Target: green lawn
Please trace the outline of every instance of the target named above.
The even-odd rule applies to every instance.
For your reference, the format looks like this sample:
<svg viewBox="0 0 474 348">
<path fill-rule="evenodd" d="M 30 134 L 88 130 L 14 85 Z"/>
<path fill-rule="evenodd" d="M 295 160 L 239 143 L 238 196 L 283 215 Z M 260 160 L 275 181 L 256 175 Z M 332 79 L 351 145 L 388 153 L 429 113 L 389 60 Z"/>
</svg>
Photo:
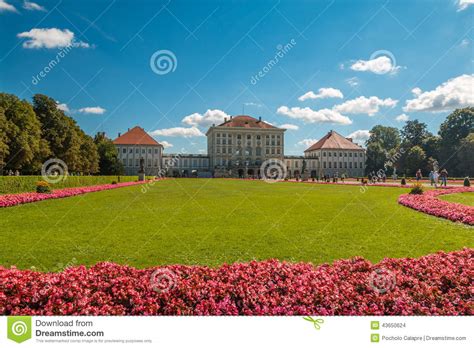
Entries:
<svg viewBox="0 0 474 348">
<path fill-rule="evenodd" d="M 144 194 L 139 186 L 116 189 L 63 199 L 53 200 L 0 209 L 0 264 L 6 266 L 15 265 L 21 268 L 35 267 L 40 270 L 56 270 L 65 265 L 80 264 L 89 265 L 106 260 L 140 267 L 172 263 L 217 265 L 237 261 L 273 259 L 320 263 L 359 255 L 374 261 L 387 257 L 415 257 L 441 250 L 449 251 L 474 246 L 473 228 L 417 212 L 397 204 L 397 197 L 409 189 L 371 187 L 363 194 L 358 186 L 317 185 L 298 183 L 268 183 L 257 181 L 206 179 L 172 179 L 155 183 Z"/>
<path fill-rule="evenodd" d="M 440 198 L 447 201 L 453 202 L 460 203 L 464 205 L 474 206 L 474 192 L 467 192 L 465 193 L 457 194 L 443 195 L 438 198 Z"/>
</svg>

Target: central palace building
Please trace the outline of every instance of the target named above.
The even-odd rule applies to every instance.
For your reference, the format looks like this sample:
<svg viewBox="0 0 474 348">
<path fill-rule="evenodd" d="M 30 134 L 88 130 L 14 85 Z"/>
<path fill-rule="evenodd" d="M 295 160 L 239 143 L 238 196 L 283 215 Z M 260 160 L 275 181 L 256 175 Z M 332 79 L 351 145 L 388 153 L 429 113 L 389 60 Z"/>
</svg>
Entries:
<svg viewBox="0 0 474 348">
<path fill-rule="evenodd" d="M 206 133 L 207 139 L 207 155 L 189 154 L 163 154 L 163 146 L 149 135 L 143 128 L 134 127 L 118 137 L 113 141 L 118 151 L 118 155 L 124 166 L 126 175 L 133 175 L 138 174 L 142 157 L 146 175 L 166 176 L 203 177 L 261 177 L 261 166 L 266 161 L 275 161 L 285 167 L 287 177 L 298 177 L 305 175 L 312 178 L 345 174 L 349 177 L 360 177 L 364 175 L 366 155 L 364 149 L 349 138 L 346 138 L 334 131 L 329 131 L 324 137 L 304 151 L 304 156 L 284 156 L 284 134 L 286 130 L 247 115 L 240 115 L 224 119 L 223 123 L 211 126 Z"/>
</svg>

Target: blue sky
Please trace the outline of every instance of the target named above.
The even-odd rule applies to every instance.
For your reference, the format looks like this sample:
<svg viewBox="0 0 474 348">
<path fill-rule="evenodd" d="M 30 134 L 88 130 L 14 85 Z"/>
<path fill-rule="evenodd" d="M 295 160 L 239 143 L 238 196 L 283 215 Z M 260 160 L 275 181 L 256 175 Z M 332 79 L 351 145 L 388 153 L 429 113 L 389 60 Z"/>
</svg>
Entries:
<svg viewBox="0 0 474 348">
<path fill-rule="evenodd" d="M 473 58 L 473 0 L 413 1 L 248 1 L 42 1 L 0 0 L 0 24 L 2 35 L 0 46 L 0 91 L 15 94 L 29 100 L 36 93 L 43 93 L 56 99 L 88 134 L 104 131 L 112 138 L 130 127 L 140 125 L 168 146 L 167 152 L 206 152 L 205 133 L 209 125 L 228 115 L 248 114 L 287 128 L 285 150 L 286 154 L 301 154 L 306 147 L 332 129 L 361 141 L 367 137 L 369 129 L 377 124 L 401 127 L 405 119 L 418 119 L 427 123 L 431 132 L 437 132 L 439 125 L 453 108 L 474 105 Z"/>
</svg>

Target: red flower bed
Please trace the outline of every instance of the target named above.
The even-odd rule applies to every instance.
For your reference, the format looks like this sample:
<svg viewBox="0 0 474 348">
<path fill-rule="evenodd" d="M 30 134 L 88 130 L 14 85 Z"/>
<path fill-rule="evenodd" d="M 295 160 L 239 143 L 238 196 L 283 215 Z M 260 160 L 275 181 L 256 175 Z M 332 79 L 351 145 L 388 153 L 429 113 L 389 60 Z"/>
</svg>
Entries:
<svg viewBox="0 0 474 348">
<path fill-rule="evenodd" d="M 5 207 L 9 207 L 27 203 L 35 202 L 50 199 L 64 198 L 83 194 L 87 193 L 100 191 L 136 185 L 143 185 L 148 182 L 126 182 L 114 184 L 107 184 L 83 187 L 67 188 L 55 190 L 51 193 L 41 193 L 31 192 L 14 194 L 0 195 L 0 208 Z"/>
<path fill-rule="evenodd" d="M 473 315 L 472 261 L 474 249 L 465 249 L 461 251 L 434 254 L 415 259 L 386 259 L 375 265 L 361 258 L 337 261 L 330 265 L 314 266 L 308 263 L 295 264 L 273 260 L 261 262 L 239 263 L 214 268 L 178 265 L 140 270 L 111 263 L 100 263 L 88 269 L 82 266 L 67 269 L 60 273 L 42 273 L 26 270 L 0 268 L 0 314 L 5 315 Z"/>
<path fill-rule="evenodd" d="M 474 225 L 474 207 L 468 206 L 458 203 L 450 202 L 438 199 L 437 196 L 447 194 L 451 194 L 467 192 L 474 192 L 474 188 L 465 187 L 434 190 L 427 191 L 420 195 L 408 194 L 404 194 L 399 197 L 398 202 L 403 205 L 428 214 L 448 219 L 452 221 L 466 223 L 464 224 Z"/>
</svg>

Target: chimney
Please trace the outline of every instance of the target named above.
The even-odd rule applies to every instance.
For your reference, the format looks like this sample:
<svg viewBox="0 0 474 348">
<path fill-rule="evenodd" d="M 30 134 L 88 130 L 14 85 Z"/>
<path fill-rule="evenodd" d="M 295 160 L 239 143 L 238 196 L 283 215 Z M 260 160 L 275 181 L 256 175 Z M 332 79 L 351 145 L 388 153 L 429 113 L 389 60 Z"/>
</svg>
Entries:
<svg viewBox="0 0 474 348">
<path fill-rule="evenodd" d="M 128 131 L 130 131 L 130 128 L 128 128 Z"/>
<path fill-rule="evenodd" d="M 227 117 L 224 117 L 224 122 L 227 122 Z"/>
<path fill-rule="evenodd" d="M 121 135 L 120 131 L 118 134 L 118 137 L 122 136 Z"/>
<path fill-rule="evenodd" d="M 353 142 L 353 139 L 351 138 L 345 138 L 351 142 Z"/>
<path fill-rule="evenodd" d="M 261 122 L 261 117 L 259 117 L 259 122 Z"/>
<path fill-rule="evenodd" d="M 230 116 L 231 121 L 233 117 L 234 116 Z"/>
</svg>

